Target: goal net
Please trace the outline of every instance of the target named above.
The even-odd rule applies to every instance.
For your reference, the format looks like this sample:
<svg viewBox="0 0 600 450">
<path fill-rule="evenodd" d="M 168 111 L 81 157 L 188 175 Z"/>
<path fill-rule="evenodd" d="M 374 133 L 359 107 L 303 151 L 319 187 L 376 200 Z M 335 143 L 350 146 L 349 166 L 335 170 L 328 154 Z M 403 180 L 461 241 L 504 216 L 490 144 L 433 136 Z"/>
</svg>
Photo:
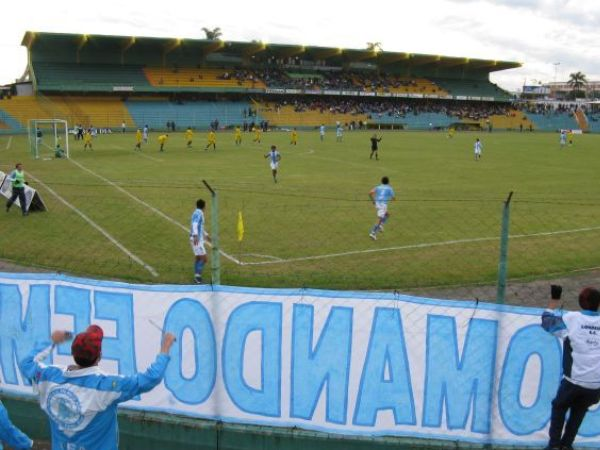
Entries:
<svg viewBox="0 0 600 450">
<path fill-rule="evenodd" d="M 66 120 L 58 119 L 33 119 L 29 121 L 28 131 L 30 151 L 35 159 L 68 158 L 69 154 L 68 124 Z"/>
</svg>

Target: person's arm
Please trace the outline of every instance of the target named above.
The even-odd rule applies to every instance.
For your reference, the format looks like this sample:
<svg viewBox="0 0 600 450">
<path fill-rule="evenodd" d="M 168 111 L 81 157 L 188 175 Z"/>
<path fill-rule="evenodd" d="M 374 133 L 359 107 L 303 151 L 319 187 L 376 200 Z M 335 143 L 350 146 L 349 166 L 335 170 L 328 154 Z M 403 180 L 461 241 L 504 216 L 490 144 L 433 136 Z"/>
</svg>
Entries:
<svg viewBox="0 0 600 450">
<path fill-rule="evenodd" d="M 19 367 L 23 376 L 28 379 L 36 381 L 41 376 L 41 372 L 47 367 L 42 363 L 49 355 L 52 351 L 55 345 L 64 342 L 72 337 L 72 332 L 55 330 L 50 337 L 52 342 L 46 341 L 42 341 L 36 344 L 33 350 L 19 362 Z"/>
<path fill-rule="evenodd" d="M 192 236 L 194 244 L 195 245 L 197 245 L 199 241 L 199 217 L 194 216 L 192 220 Z"/>
<path fill-rule="evenodd" d="M 170 360 L 169 351 L 176 339 L 172 333 L 166 333 L 163 339 L 160 351 L 155 360 L 145 372 L 127 377 L 108 378 L 108 380 L 116 390 L 120 391 L 121 395 L 115 400 L 118 402 L 125 402 L 136 396 L 151 390 L 159 384 L 162 380 L 168 364 Z"/>
<path fill-rule="evenodd" d="M 542 328 L 546 331 L 558 337 L 564 337 L 567 333 L 567 327 L 562 316 L 557 314 L 556 311 L 558 309 L 560 300 L 562 293 L 562 287 L 558 285 L 551 285 L 551 298 L 548 303 L 547 308 L 542 315 Z"/>
<path fill-rule="evenodd" d="M 12 423 L 9 418 L 6 409 L 0 401 L 0 442 L 3 442 L 15 450 L 26 450 L 31 449 L 33 445 L 33 441 Z"/>
<path fill-rule="evenodd" d="M 372 189 L 369 193 L 369 197 L 372 203 L 375 204 L 375 200 L 374 197 L 375 193 L 375 189 Z"/>
</svg>

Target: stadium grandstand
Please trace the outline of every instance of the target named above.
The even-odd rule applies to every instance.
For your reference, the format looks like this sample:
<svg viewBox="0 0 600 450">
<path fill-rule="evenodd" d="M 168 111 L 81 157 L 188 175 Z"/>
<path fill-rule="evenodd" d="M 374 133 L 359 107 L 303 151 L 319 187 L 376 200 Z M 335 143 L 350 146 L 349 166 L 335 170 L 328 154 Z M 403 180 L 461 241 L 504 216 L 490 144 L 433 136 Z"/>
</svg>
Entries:
<svg viewBox="0 0 600 450">
<path fill-rule="evenodd" d="M 27 32 L 22 41 L 28 52 L 28 65 L 23 79 L 0 96 L 0 132 L 24 132 L 30 118 L 54 118 L 89 127 L 116 128 L 125 123 L 128 129 L 148 126 L 153 129 L 164 129 L 167 122 L 175 122 L 180 128 L 190 126 L 196 129 L 208 129 L 216 120 L 221 128 L 245 124 L 245 129 L 260 123 L 272 127 L 309 127 L 340 122 L 351 128 L 370 127 L 404 129 L 482 128 L 555 130 L 561 128 L 584 128 L 581 122 L 588 121 L 573 110 L 540 110 L 537 105 L 515 105 L 511 95 L 490 81 L 490 73 L 520 67 L 520 63 L 408 53 L 214 40 L 178 39 Z"/>
</svg>

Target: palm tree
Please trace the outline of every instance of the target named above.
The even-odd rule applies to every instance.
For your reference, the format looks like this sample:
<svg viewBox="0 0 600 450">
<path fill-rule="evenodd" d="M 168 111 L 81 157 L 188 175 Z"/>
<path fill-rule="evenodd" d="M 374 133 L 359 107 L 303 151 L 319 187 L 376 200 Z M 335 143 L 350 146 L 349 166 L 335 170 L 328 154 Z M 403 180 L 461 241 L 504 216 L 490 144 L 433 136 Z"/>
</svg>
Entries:
<svg viewBox="0 0 600 450">
<path fill-rule="evenodd" d="M 205 34 L 207 40 L 215 40 L 219 39 L 222 35 L 221 29 L 218 27 L 211 29 L 204 27 L 203 26 L 202 30 Z"/>
<path fill-rule="evenodd" d="M 587 84 L 587 80 L 586 75 L 579 71 L 578 72 L 572 73 L 569 75 L 569 79 L 567 83 L 570 86 L 576 91 L 581 91 L 583 87 Z"/>
<path fill-rule="evenodd" d="M 369 51 L 378 52 L 382 51 L 382 46 L 381 42 L 367 42 L 367 50 Z"/>
</svg>

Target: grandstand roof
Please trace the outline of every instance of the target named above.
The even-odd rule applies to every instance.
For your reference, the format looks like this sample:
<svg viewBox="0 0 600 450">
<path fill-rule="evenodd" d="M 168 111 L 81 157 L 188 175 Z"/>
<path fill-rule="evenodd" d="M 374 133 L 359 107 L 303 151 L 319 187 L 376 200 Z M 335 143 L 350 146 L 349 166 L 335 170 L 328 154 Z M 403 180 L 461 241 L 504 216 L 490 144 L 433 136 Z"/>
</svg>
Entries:
<svg viewBox="0 0 600 450">
<path fill-rule="evenodd" d="M 72 49 L 76 52 L 92 47 L 97 51 L 113 52 L 124 55 L 128 52 L 140 49 L 157 52 L 165 55 L 176 50 L 184 50 L 189 54 L 196 54 L 200 58 L 212 53 L 240 57 L 253 57 L 259 59 L 298 57 L 309 60 L 323 60 L 332 65 L 362 62 L 383 66 L 393 65 L 397 66 L 426 67 L 433 69 L 473 70 L 490 72 L 521 67 L 521 63 L 515 62 L 434 55 L 403 52 L 374 51 L 363 49 L 345 49 L 334 47 L 324 47 L 283 44 L 270 44 L 258 41 L 242 42 L 215 40 L 99 35 L 53 33 L 26 31 L 21 44 L 31 51 L 42 51 L 60 48 L 65 50 Z"/>
</svg>

